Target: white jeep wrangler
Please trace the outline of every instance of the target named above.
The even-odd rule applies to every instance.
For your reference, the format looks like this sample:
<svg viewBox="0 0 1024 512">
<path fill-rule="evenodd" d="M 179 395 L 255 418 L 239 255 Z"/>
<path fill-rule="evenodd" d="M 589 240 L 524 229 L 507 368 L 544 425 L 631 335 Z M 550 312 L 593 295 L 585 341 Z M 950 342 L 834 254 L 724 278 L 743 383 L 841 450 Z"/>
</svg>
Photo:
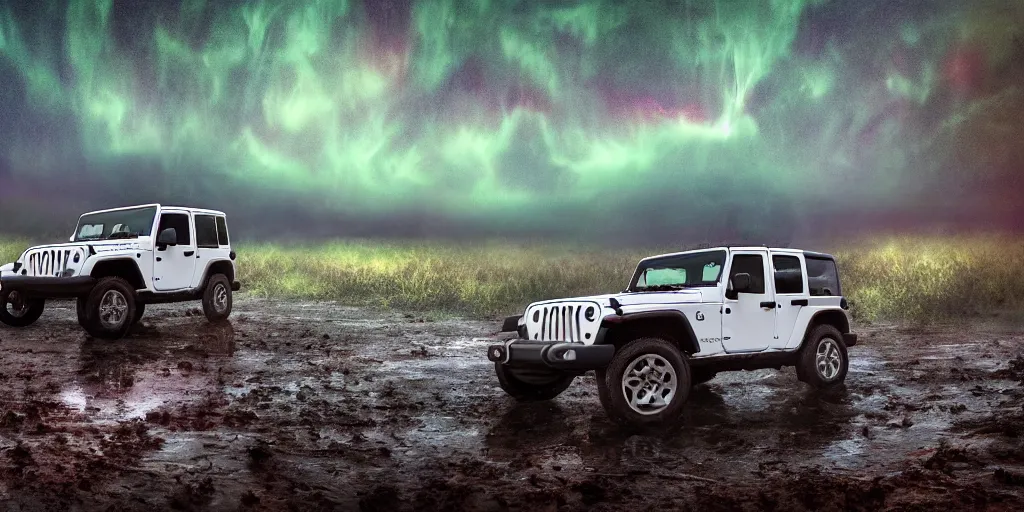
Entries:
<svg viewBox="0 0 1024 512">
<path fill-rule="evenodd" d="M 224 320 L 231 314 L 232 292 L 241 289 L 236 279 L 235 254 L 230 246 L 225 213 L 210 210 L 164 206 L 152 204 L 92 212 L 81 216 L 69 243 L 31 247 L 14 262 L 0 267 L 0 322 L 13 327 L 32 325 L 42 314 L 46 299 L 77 299 L 78 322 L 92 336 L 103 339 L 117 339 L 126 335 L 131 326 L 141 320 L 146 304 L 201 300 L 206 317 L 212 322 Z"/>
<path fill-rule="evenodd" d="M 835 259 L 831 255 L 791 249 L 771 249 L 764 247 L 719 247 L 648 257 L 639 263 L 626 290 L 618 294 L 551 300 L 530 304 L 523 315 L 506 318 L 501 332 L 517 332 L 519 337 L 489 346 L 488 357 L 495 365 L 498 381 L 504 391 L 519 400 L 545 400 L 554 398 L 568 388 L 576 377 L 595 369 L 601 403 L 613 421 L 637 425 L 666 423 L 678 418 L 692 386 L 714 379 L 717 372 L 795 366 L 798 379 L 819 389 L 842 384 L 848 371 L 847 347 L 855 346 L 858 337 L 850 331 L 847 301 L 842 295 Z"/>
</svg>

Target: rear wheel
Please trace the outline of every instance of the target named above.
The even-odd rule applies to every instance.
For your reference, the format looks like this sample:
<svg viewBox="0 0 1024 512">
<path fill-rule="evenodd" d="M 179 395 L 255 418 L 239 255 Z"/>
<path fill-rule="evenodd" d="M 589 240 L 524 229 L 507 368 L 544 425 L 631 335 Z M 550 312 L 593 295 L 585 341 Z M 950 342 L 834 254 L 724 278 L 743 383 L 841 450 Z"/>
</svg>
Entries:
<svg viewBox="0 0 1024 512">
<path fill-rule="evenodd" d="M 35 299 L 26 297 L 18 291 L 0 291 L 0 322 L 12 327 L 26 327 L 36 322 L 44 311 L 45 303 L 43 299 Z"/>
<path fill-rule="evenodd" d="M 210 322 L 217 322 L 222 321 L 228 318 L 232 309 L 232 292 L 230 284 L 226 276 L 222 274 L 216 274 L 210 278 L 205 289 L 202 302 L 205 315 Z"/>
<path fill-rule="evenodd" d="M 86 327 L 87 332 L 97 338 L 111 340 L 120 339 L 128 333 L 136 314 L 135 290 L 126 280 L 116 277 L 105 277 L 99 281 L 89 294 L 85 303 Z"/>
<path fill-rule="evenodd" d="M 678 418 L 688 397 L 691 385 L 691 371 L 684 355 L 674 344 L 659 338 L 643 338 L 630 343 L 619 351 L 605 370 L 604 382 L 598 382 L 605 387 L 604 393 L 607 397 L 606 411 L 610 418 L 618 423 L 637 425 L 656 425 L 670 423 Z"/>
<path fill-rule="evenodd" d="M 502 363 L 495 363 L 495 370 L 500 386 L 507 394 L 520 401 L 540 401 L 553 399 L 566 390 L 575 379 L 575 375 L 568 375 L 561 372 L 553 371 L 518 369 L 513 369 Z"/>
<path fill-rule="evenodd" d="M 827 388 L 837 386 L 843 383 L 848 371 L 848 360 L 847 349 L 843 341 L 841 333 L 835 326 L 824 324 L 816 327 L 810 332 L 800 353 L 797 370 L 801 380 L 816 388 Z"/>
</svg>

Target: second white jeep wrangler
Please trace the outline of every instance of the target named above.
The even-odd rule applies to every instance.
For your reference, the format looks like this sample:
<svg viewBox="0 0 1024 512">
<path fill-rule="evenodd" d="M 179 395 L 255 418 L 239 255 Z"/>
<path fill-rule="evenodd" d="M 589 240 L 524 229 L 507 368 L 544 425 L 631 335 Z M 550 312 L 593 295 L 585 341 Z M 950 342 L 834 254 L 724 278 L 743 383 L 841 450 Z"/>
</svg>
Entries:
<svg viewBox="0 0 1024 512">
<path fill-rule="evenodd" d="M 232 292 L 241 289 L 236 277 L 235 254 L 231 247 L 225 214 L 218 211 L 151 204 L 92 212 L 81 216 L 69 243 L 30 247 L 15 262 L 0 267 L 0 322 L 13 327 L 29 326 L 39 320 L 47 299 L 77 299 L 78 322 L 92 336 L 103 339 L 117 339 L 126 335 L 131 326 L 142 318 L 146 304 L 201 300 L 205 315 L 212 322 L 226 319 L 232 310 Z"/>
<path fill-rule="evenodd" d="M 519 337 L 489 346 L 488 357 L 494 363 L 499 384 L 506 393 L 520 400 L 550 400 L 568 388 L 576 377 L 594 369 L 602 405 L 613 420 L 628 424 L 659 424 L 677 419 L 693 385 L 712 380 L 718 372 L 795 366 L 799 380 L 818 388 L 841 385 L 848 371 L 847 348 L 856 345 L 857 336 L 851 333 L 847 301 L 842 295 L 836 263 L 831 255 L 799 250 L 758 247 L 720 247 L 648 257 L 639 263 L 626 290 L 617 294 L 550 300 L 530 304 L 523 315 L 506 318 L 501 332 L 516 332 Z"/>
</svg>

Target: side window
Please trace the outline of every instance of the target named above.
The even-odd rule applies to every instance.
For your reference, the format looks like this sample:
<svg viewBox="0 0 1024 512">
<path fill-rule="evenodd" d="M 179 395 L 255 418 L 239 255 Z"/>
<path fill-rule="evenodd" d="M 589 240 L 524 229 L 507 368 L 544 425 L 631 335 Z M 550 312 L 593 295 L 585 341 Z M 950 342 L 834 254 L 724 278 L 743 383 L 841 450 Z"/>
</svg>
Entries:
<svg viewBox="0 0 1024 512">
<path fill-rule="evenodd" d="M 210 215 L 195 215 L 196 240 L 198 248 L 218 248 L 219 246 L 217 227 L 215 217 Z"/>
<path fill-rule="evenodd" d="M 741 273 L 749 273 L 751 280 L 751 284 L 750 293 L 757 294 L 765 294 L 764 269 L 764 258 L 760 255 L 734 255 L 730 276 L 730 282 L 735 275 Z"/>
<path fill-rule="evenodd" d="M 774 277 L 776 292 L 780 294 L 799 294 L 803 292 L 803 275 L 799 258 L 794 256 L 785 256 L 777 255 L 773 257 L 773 265 L 775 269 Z"/>
<path fill-rule="evenodd" d="M 230 245 L 229 240 L 228 232 L 225 217 L 216 216 L 216 221 L 218 236 L 219 245 L 225 246 Z"/>
<path fill-rule="evenodd" d="M 189 218 L 188 214 L 174 213 L 166 213 L 161 215 L 158 233 L 169 228 L 174 228 L 177 236 L 177 244 L 186 246 L 191 245 L 191 234 Z"/>
<path fill-rule="evenodd" d="M 806 261 L 808 276 L 809 294 L 812 296 L 836 296 L 841 295 L 841 290 L 836 265 L 834 261 L 830 259 L 812 258 L 807 258 Z"/>
</svg>

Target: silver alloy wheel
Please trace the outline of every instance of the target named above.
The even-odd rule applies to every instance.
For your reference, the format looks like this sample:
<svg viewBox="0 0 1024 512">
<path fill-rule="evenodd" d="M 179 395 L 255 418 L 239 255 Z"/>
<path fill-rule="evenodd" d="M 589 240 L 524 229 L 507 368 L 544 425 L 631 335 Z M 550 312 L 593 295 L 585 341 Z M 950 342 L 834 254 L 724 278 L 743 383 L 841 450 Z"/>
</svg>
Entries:
<svg viewBox="0 0 1024 512">
<path fill-rule="evenodd" d="M 27 302 L 20 299 L 18 292 L 12 292 L 8 295 L 6 303 L 3 306 L 12 317 L 20 318 L 26 315 L 29 308 Z"/>
<path fill-rule="evenodd" d="M 659 413 L 670 404 L 676 392 L 678 379 L 674 368 L 666 359 L 657 354 L 643 354 L 634 359 L 628 366 L 622 377 L 622 391 L 630 408 L 641 415 L 651 415 Z"/>
<path fill-rule="evenodd" d="M 126 297 L 119 290 L 108 290 L 103 296 L 100 302 L 99 313 L 99 318 L 102 325 L 108 329 L 117 329 L 121 327 L 125 321 L 128 305 Z"/>
<path fill-rule="evenodd" d="M 222 313 L 227 310 L 228 296 L 226 285 L 219 283 L 215 286 L 214 291 L 213 304 L 215 309 L 218 313 Z"/>
<path fill-rule="evenodd" d="M 817 370 L 822 377 L 827 380 L 832 380 L 839 374 L 841 366 L 841 354 L 837 342 L 831 338 L 826 337 L 820 341 L 817 349 L 816 360 L 816 364 Z"/>
</svg>

